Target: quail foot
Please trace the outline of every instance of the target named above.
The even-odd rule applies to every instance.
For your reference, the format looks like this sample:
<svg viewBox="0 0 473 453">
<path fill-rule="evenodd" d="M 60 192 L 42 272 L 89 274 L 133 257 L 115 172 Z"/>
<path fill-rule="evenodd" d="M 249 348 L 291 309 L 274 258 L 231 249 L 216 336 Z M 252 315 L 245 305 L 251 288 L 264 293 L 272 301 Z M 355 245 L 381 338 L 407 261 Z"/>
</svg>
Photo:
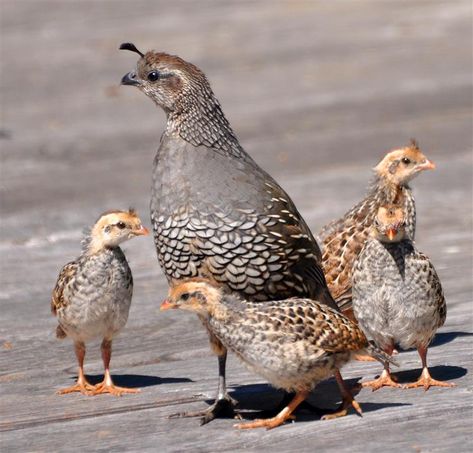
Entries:
<svg viewBox="0 0 473 453">
<path fill-rule="evenodd" d="M 83 251 L 79 257 L 62 268 L 52 295 L 51 308 L 58 321 L 56 332 L 58 338 L 70 338 L 73 342 L 79 366 L 78 380 L 73 386 L 60 390 L 59 394 L 78 392 L 88 395 L 107 393 L 118 395 L 125 393 L 135 393 L 139 390 L 114 386 L 109 369 L 112 347 L 112 340 L 126 324 L 131 303 L 133 286 L 132 274 L 124 254 L 119 245 L 132 237 L 148 234 L 148 230 L 142 226 L 140 219 L 133 210 L 125 211 L 105 211 L 86 235 L 83 241 Z M 83 368 L 86 349 L 86 342 L 96 338 L 102 338 L 101 351 L 105 371 L 103 382 L 93 386 L 86 379 Z"/>
<path fill-rule="evenodd" d="M 322 262 L 328 285 L 333 296 L 344 312 L 349 315 L 351 311 L 352 287 L 352 272 L 353 264 L 367 239 L 379 207 L 387 203 L 397 203 L 403 205 L 406 213 L 405 220 L 405 228 L 407 236 L 414 240 L 416 220 L 415 202 L 409 182 L 422 171 L 436 168 L 434 164 L 426 158 L 419 148 L 416 142 L 412 141 L 409 146 L 389 152 L 374 169 L 375 176 L 367 196 L 353 207 L 341 218 L 330 223 L 319 232 L 319 237 L 323 245 L 323 251 Z"/>
<path fill-rule="evenodd" d="M 429 258 L 417 250 L 410 237 L 405 206 L 387 205 L 379 207 L 369 238 L 354 264 L 353 275 L 353 309 L 360 326 L 368 337 L 374 340 L 378 347 L 390 355 L 397 343 L 402 349 L 417 348 L 422 361 L 423 371 L 418 381 L 403 387 L 412 387 L 423 386 L 426 390 L 431 386 L 452 387 L 452 383 L 440 382 L 431 378 L 427 365 L 427 349 L 438 328 L 444 324 L 446 317 L 446 304 L 439 278 Z M 386 361 L 383 372 L 379 378 L 362 384 L 375 390 L 383 386 L 402 387 L 390 375 L 389 365 Z"/>
<path fill-rule="evenodd" d="M 242 299 L 234 293 L 224 293 L 222 288 L 207 280 L 197 278 L 179 282 L 170 289 L 168 298 L 161 306 L 162 311 L 173 308 L 195 312 L 207 325 L 209 330 L 252 371 L 264 377 L 274 386 L 296 394 L 293 399 L 277 416 L 272 418 L 234 425 L 241 430 L 261 427 L 272 428 L 279 426 L 289 419 L 296 408 L 319 382 L 332 376 L 349 360 L 352 353 L 365 352 L 372 354 L 380 361 L 390 360 L 386 354 L 370 345 L 360 328 L 339 312 L 315 300 L 297 298 L 261 303 L 250 302 Z M 349 402 L 361 415 L 361 409 L 350 395 Z M 332 413 L 328 418 L 334 418 Z"/>
<path fill-rule="evenodd" d="M 298 296 L 314 298 L 336 309 L 336 305 L 329 293 L 320 263 L 321 255 L 320 250 L 310 230 L 289 196 L 270 175 L 260 168 L 241 146 L 212 90 L 204 73 L 194 65 L 176 56 L 153 51 L 142 54 L 132 43 L 125 43 L 119 48 L 136 52 L 140 57 L 136 69 L 125 75 L 120 83 L 138 88 L 166 113 L 167 123 L 153 165 L 151 204 L 151 217 L 158 260 L 168 281 L 199 276 L 209 278 L 243 298 L 261 302 Z M 218 355 L 219 382 L 216 403 L 201 414 L 204 424 L 223 411 L 231 412 L 232 403 L 225 386 L 226 350 L 210 331 L 212 349 Z"/>
</svg>

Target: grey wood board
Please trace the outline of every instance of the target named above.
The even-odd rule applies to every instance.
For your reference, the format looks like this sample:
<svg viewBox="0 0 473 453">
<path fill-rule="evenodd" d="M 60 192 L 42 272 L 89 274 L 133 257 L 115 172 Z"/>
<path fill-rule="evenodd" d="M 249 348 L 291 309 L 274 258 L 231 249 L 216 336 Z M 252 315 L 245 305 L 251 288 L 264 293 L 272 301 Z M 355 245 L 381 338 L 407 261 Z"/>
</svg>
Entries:
<svg viewBox="0 0 473 453">
<path fill-rule="evenodd" d="M 469 1 L 279 1 L 275 2 L 217 1 L 20 1 L 1 1 L 1 201 L 0 444 L 2 451 L 270 451 L 276 448 L 292 451 L 470 451 L 472 447 L 472 248 L 472 7 Z M 79 253 L 81 231 L 106 209 L 135 206 L 149 227 L 150 166 L 166 119 L 139 91 L 117 85 L 120 79 L 137 62 L 134 54 L 117 51 L 120 42 L 132 41 L 142 50 L 153 48 L 177 54 L 199 65 L 206 73 L 243 145 L 287 190 L 314 232 L 363 197 L 373 167 L 387 150 L 404 145 L 413 136 L 438 168 L 413 182 L 418 210 L 417 246 L 431 257 L 443 282 L 448 304 L 448 318 L 428 354 L 434 377 L 455 381 L 455 389 L 361 391 L 357 397 L 364 410 L 363 419 L 352 413 L 343 419 L 327 422 L 302 412 L 295 422 L 271 431 L 239 432 L 232 428 L 234 421 L 223 418 L 201 428 L 196 419 L 167 419 L 172 413 L 205 407 L 215 394 L 217 368 L 198 320 L 188 314 L 158 312 L 167 288 L 157 262 L 151 237 L 134 240 L 124 247 L 135 277 L 135 293 L 128 325 L 114 343 L 112 370 L 119 384 L 141 387 L 141 394 L 118 397 L 55 396 L 55 391 L 76 379 L 76 364 L 71 343 L 54 338 L 55 321 L 49 313 L 49 297 L 60 267 Z M 245 409 L 272 408 L 282 395 L 230 356 L 228 370 L 229 387 Z M 380 370 L 378 363 L 350 363 L 342 372 L 350 383 L 374 377 Z M 415 350 L 400 354 L 400 381 L 415 380 L 421 364 Z M 339 402 L 335 384 L 330 380 L 315 391 L 310 401 L 331 408 Z M 97 381 L 103 373 L 98 341 L 88 347 L 85 371 Z"/>
</svg>

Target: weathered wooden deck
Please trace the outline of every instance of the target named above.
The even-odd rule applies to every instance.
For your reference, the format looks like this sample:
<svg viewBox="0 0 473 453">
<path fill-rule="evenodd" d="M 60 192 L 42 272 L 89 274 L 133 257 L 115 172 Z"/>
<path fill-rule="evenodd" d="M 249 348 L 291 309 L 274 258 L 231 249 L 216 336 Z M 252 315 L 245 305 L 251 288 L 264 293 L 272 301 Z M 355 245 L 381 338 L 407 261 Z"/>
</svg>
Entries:
<svg viewBox="0 0 473 453">
<path fill-rule="evenodd" d="M 472 135 L 471 1 L 364 1 L 248 2 L 127 0 L 100 2 L 85 1 L 1 0 L 1 91 L 2 95 L 1 182 L 0 448 L 3 452 L 98 451 L 365 451 L 464 452 L 472 450 Z M 178 54 L 204 68 L 245 148 L 286 187 L 314 231 L 352 205 L 364 192 L 372 167 L 386 151 L 416 137 L 428 156 L 437 163 L 437 170 L 421 176 L 414 183 L 418 207 L 418 246 L 431 256 L 441 277 L 449 305 L 448 319 L 428 354 L 434 377 L 455 381 L 455 389 L 361 391 L 357 397 L 364 410 L 364 418 L 353 415 L 326 423 L 309 414 L 301 414 L 295 423 L 270 431 L 237 432 L 225 418 L 200 428 L 197 419 L 167 419 L 170 413 L 203 407 L 214 395 L 216 384 L 216 361 L 210 354 L 205 334 L 195 318 L 183 313 L 159 313 L 159 304 L 167 292 L 165 282 L 157 263 L 151 238 L 136 239 L 125 246 L 135 277 L 135 295 L 128 325 L 115 343 L 112 370 L 119 384 L 142 388 L 141 394 L 122 397 L 55 396 L 55 391 L 76 379 L 76 365 L 71 342 L 58 342 L 53 335 L 55 321 L 49 314 L 49 297 L 60 266 L 78 254 L 81 231 L 104 209 L 135 206 L 147 221 L 151 164 L 165 118 L 138 90 L 117 86 L 121 76 L 135 65 L 135 55 L 116 50 L 123 41 L 133 41 L 141 49 L 155 48 Z M 281 395 L 231 357 L 228 368 L 229 384 L 244 408 L 272 407 Z M 401 354 L 401 381 L 415 379 L 421 366 L 415 351 Z M 343 371 L 348 380 L 373 377 L 380 369 L 377 364 L 353 363 Z M 312 399 L 324 407 L 337 403 L 334 383 L 322 384 Z M 85 370 L 98 380 L 102 366 L 97 343 L 90 346 Z"/>
</svg>

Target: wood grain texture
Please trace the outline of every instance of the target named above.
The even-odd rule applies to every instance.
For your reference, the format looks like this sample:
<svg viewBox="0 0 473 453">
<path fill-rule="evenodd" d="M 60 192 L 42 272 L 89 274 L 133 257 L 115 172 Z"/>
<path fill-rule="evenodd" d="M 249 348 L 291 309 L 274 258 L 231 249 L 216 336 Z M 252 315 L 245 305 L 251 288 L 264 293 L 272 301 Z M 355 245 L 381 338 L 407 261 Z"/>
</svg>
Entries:
<svg viewBox="0 0 473 453">
<path fill-rule="evenodd" d="M 149 0 L 97 2 L 23 1 L 4 0 L 1 4 L 1 210 L 0 435 L 2 451 L 275 451 L 363 451 L 464 452 L 472 450 L 472 226 L 472 90 L 471 7 L 470 1 L 335 1 L 327 2 L 161 1 Z M 286 188 L 313 231 L 342 214 L 364 195 L 373 167 L 387 150 L 407 144 L 411 137 L 417 138 L 425 154 L 437 164 L 437 169 L 413 181 L 418 213 L 417 246 L 431 258 L 442 280 L 448 305 L 447 319 L 428 354 L 433 377 L 455 381 L 455 389 L 361 391 L 357 398 L 364 410 L 364 418 L 352 414 L 342 419 L 326 422 L 302 413 L 295 423 L 270 431 L 234 432 L 231 420 L 219 420 L 200 428 L 196 419 L 166 419 L 170 413 L 203 407 L 216 389 L 216 360 L 210 355 L 206 335 L 195 317 L 182 313 L 159 313 L 159 306 L 167 287 L 157 262 L 151 237 L 124 246 L 136 282 L 128 325 L 114 343 L 112 370 L 119 385 L 141 387 L 141 394 L 119 398 L 75 395 L 57 396 L 54 392 L 74 380 L 77 368 L 71 343 L 54 339 L 55 319 L 50 315 L 49 298 L 60 267 L 79 254 L 82 228 L 91 224 L 102 210 L 135 206 L 147 225 L 151 164 L 164 124 L 164 114 L 135 89 L 117 86 L 122 76 L 134 67 L 136 56 L 116 49 L 124 41 L 133 41 L 141 51 L 152 48 L 178 54 L 204 69 L 244 148 Z M 244 408 L 271 408 L 282 395 L 249 373 L 231 356 L 228 368 L 229 385 Z M 400 381 L 416 379 L 421 363 L 413 350 L 400 355 Z M 360 378 L 370 379 L 381 370 L 377 364 L 351 363 L 342 372 L 353 383 Z M 338 395 L 334 381 L 322 384 L 310 399 L 322 406 L 334 406 Z M 98 342 L 91 345 L 86 356 L 86 372 L 99 381 L 102 369 Z"/>
</svg>

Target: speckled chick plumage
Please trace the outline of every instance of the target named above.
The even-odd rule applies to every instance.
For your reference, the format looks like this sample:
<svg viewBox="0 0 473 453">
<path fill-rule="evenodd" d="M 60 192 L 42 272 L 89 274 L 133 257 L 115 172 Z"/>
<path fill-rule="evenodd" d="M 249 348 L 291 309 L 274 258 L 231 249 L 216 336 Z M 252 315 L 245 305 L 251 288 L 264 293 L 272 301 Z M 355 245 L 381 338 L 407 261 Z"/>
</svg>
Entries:
<svg viewBox="0 0 473 453">
<path fill-rule="evenodd" d="M 143 55 L 138 62 L 136 71 L 131 72 L 122 79 L 122 84 L 135 85 L 167 113 L 167 125 L 154 161 L 151 203 L 151 216 L 158 259 L 168 280 L 188 278 L 198 276 L 210 278 L 243 297 L 258 301 L 287 298 L 292 296 L 315 297 L 335 308 L 335 304 L 328 291 L 320 265 L 321 253 L 311 232 L 290 198 L 274 179 L 259 167 L 240 145 L 215 96 L 205 75 L 200 69 L 176 56 L 151 51 Z M 137 51 L 131 44 L 124 44 L 121 48 Z"/>
<path fill-rule="evenodd" d="M 111 393 L 118 395 L 125 393 L 135 393 L 137 389 L 127 389 L 115 386 L 112 381 L 109 370 L 113 337 L 124 327 L 127 321 L 132 298 L 133 282 L 131 270 L 119 244 L 135 236 L 148 234 L 147 229 L 143 227 L 139 218 L 133 210 L 127 211 L 108 211 L 102 214 L 83 240 L 83 249 L 81 255 L 75 260 L 65 265 L 60 272 L 51 300 L 51 310 L 58 320 L 56 332 L 58 338 L 70 337 L 73 341 L 79 365 L 79 376 L 77 384 L 62 390 L 58 393 L 81 392 L 88 395 L 103 393 Z M 87 382 L 83 369 L 86 348 L 85 343 L 95 338 L 102 338 L 102 354 L 105 371 L 104 381 L 94 387 Z"/>
<path fill-rule="evenodd" d="M 353 309 L 360 326 L 369 338 L 373 339 L 378 346 L 389 352 L 397 344 L 403 349 L 416 348 L 427 348 L 438 328 L 444 324 L 446 317 L 446 304 L 439 278 L 429 258 L 417 250 L 406 229 L 404 208 L 390 205 L 380 208 L 370 236 L 355 263 L 353 273 Z"/>
<path fill-rule="evenodd" d="M 68 336 L 75 341 L 87 341 L 96 337 L 111 338 L 123 328 L 127 320 L 132 297 L 133 285 L 132 273 L 125 256 L 118 244 L 114 243 L 110 246 L 105 246 L 102 241 L 102 234 L 105 228 L 117 229 L 125 222 L 129 222 L 138 231 L 141 227 L 141 222 L 133 212 L 111 211 L 101 215 L 97 222 L 83 240 L 83 250 L 81 255 L 75 260 L 65 265 L 61 271 L 52 295 L 51 308 L 53 313 L 57 316 L 59 325 L 57 331 L 58 337 Z"/>
<path fill-rule="evenodd" d="M 329 377 L 349 360 L 352 353 L 367 349 L 383 361 L 387 357 L 371 347 L 360 328 L 340 313 L 321 303 L 310 299 L 294 298 L 277 301 L 268 301 L 263 304 L 246 301 L 233 294 L 224 294 L 222 290 L 209 282 L 201 279 L 192 279 L 178 284 L 170 289 L 168 300 L 163 304 L 164 308 L 178 308 L 194 312 L 198 315 L 223 345 L 236 354 L 249 369 L 267 379 L 273 386 L 293 392 L 309 391 L 319 382 Z"/>
<path fill-rule="evenodd" d="M 351 305 L 352 291 L 351 287 L 353 263 L 362 249 L 368 237 L 379 207 L 391 203 L 396 203 L 403 206 L 405 214 L 405 230 L 408 237 L 414 239 L 415 235 L 416 219 L 415 203 L 412 191 L 408 183 L 421 171 L 435 168 L 434 164 L 427 159 L 420 150 L 417 143 L 413 141 L 410 146 L 389 152 L 375 168 L 375 176 L 367 196 L 352 208 L 341 218 L 330 223 L 321 230 L 318 236 L 323 245 L 322 265 L 326 276 L 328 286 L 335 300 L 344 311 L 350 309 Z"/>
</svg>

